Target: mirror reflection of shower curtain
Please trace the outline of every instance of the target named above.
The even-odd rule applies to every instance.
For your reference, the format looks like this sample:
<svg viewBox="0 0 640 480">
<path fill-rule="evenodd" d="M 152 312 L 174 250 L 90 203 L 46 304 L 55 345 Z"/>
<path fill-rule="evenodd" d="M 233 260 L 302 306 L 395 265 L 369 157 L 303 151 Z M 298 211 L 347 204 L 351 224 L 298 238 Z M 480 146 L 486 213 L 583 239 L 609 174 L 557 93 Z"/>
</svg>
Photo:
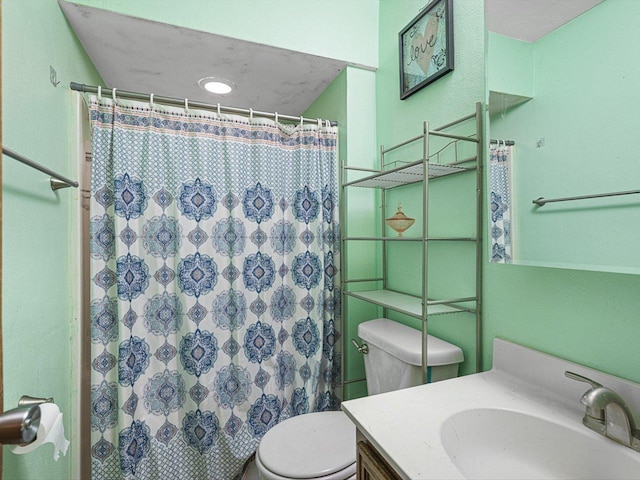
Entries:
<svg viewBox="0 0 640 480">
<path fill-rule="evenodd" d="M 496 263 L 512 263 L 513 259 L 512 203 L 512 165 L 514 150 L 514 145 L 508 145 L 503 141 L 490 144 L 490 164 L 489 187 L 490 197 L 489 201 L 490 231 L 490 261 Z"/>
<path fill-rule="evenodd" d="M 93 156 L 91 195 L 91 301 L 92 379 L 91 384 L 92 478 L 102 480 L 206 479 L 227 480 L 235 479 L 265 433 L 279 422 L 294 415 L 339 408 L 340 358 L 337 350 L 339 311 L 339 235 L 337 197 L 337 128 L 312 125 L 284 125 L 260 118 L 251 119 L 121 100 L 98 99 L 90 97 Z"/>
</svg>

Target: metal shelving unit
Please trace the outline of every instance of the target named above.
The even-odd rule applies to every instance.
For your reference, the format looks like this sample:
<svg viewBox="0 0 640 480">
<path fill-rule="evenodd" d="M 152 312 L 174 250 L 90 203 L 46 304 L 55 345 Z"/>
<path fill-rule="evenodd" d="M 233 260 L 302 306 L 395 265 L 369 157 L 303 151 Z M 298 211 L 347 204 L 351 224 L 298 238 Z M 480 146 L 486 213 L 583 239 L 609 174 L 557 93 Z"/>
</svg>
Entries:
<svg viewBox="0 0 640 480">
<path fill-rule="evenodd" d="M 422 366 L 425 383 L 427 372 L 427 361 L 428 317 L 438 315 L 465 312 L 475 315 L 476 343 L 476 371 L 482 370 L 481 332 L 482 294 L 482 182 L 483 161 L 482 104 L 478 102 L 473 113 L 437 128 L 431 130 L 427 121 L 423 125 L 423 134 L 388 148 L 381 147 L 380 171 L 341 164 L 341 192 L 340 223 L 343 227 L 341 264 L 342 280 L 342 322 L 347 318 L 347 296 L 383 307 L 384 316 L 388 309 L 420 319 L 422 326 Z M 463 174 L 468 172 L 476 172 L 476 193 L 475 202 L 476 224 L 475 237 L 429 237 L 427 217 L 429 209 L 429 182 L 445 176 Z M 428 250 L 430 242 L 475 242 L 475 295 L 468 297 L 433 299 L 428 297 Z M 422 182 L 423 214 L 423 229 L 420 237 L 390 237 L 384 235 L 384 220 L 387 216 L 385 209 L 385 190 Z M 415 296 L 389 289 L 387 283 L 387 242 L 422 242 L 422 296 Z M 382 235 L 377 237 L 349 236 L 347 230 L 347 214 L 346 189 L 353 187 L 380 189 Z M 346 244 L 352 241 L 382 242 L 382 277 L 350 279 L 345 277 Z M 440 163 L 440 152 L 429 155 L 429 137 L 443 137 L 455 143 L 462 142 L 475 144 L 475 155 L 459 160 L 457 145 L 455 151 L 455 162 Z M 418 141 L 422 141 L 422 159 L 390 168 L 385 162 L 385 155 L 399 148 Z M 475 122 L 475 132 L 468 136 L 457 135 L 444 131 L 471 121 Z M 382 284 L 382 288 L 362 291 L 349 291 L 351 283 L 377 282 Z M 349 171 L 367 172 L 367 176 L 349 181 L 347 175 Z M 357 380 L 343 381 L 349 383 Z"/>
</svg>

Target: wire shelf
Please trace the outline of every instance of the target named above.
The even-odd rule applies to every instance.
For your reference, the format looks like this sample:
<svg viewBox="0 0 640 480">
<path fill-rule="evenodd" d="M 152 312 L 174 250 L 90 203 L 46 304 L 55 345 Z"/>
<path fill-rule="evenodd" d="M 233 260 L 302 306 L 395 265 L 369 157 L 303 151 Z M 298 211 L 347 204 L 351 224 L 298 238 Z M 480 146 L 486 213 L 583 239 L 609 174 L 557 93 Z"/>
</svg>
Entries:
<svg viewBox="0 0 640 480">
<path fill-rule="evenodd" d="M 422 319 L 422 298 L 389 290 L 368 290 L 357 292 L 345 292 L 347 295 L 417 318 Z M 427 315 L 430 316 L 463 312 L 474 312 L 473 309 L 452 305 L 448 302 L 454 302 L 456 299 L 439 301 L 432 305 L 430 301 L 427 302 Z M 474 301 L 470 299 L 462 299 L 468 301 Z"/>
<path fill-rule="evenodd" d="M 387 189 L 419 182 L 423 181 L 423 163 L 421 160 L 388 171 L 374 174 L 345 184 L 345 186 L 353 186 L 369 188 L 378 188 Z M 465 167 L 458 165 L 452 165 L 436 164 L 427 162 L 428 176 L 431 179 L 461 173 L 475 169 L 475 167 Z"/>
</svg>

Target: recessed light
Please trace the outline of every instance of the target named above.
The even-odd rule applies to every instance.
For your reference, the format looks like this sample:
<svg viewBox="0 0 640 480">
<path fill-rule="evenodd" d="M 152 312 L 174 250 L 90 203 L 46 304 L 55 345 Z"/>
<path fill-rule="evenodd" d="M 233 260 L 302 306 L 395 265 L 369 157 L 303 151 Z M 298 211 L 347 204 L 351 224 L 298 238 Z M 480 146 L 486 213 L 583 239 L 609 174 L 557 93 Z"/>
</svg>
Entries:
<svg viewBox="0 0 640 480">
<path fill-rule="evenodd" d="M 200 87 L 208 91 L 208 92 L 220 95 L 224 95 L 230 93 L 235 87 L 233 83 L 225 79 L 214 77 L 206 77 L 199 80 L 198 83 Z"/>
</svg>

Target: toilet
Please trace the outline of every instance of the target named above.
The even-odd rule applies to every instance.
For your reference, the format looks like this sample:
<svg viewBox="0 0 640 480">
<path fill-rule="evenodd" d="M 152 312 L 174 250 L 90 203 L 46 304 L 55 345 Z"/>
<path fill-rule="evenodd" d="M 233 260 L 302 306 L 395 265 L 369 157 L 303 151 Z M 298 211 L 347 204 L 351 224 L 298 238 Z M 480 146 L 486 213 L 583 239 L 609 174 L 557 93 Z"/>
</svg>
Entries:
<svg viewBox="0 0 640 480">
<path fill-rule="evenodd" d="M 255 457 L 259 478 L 265 480 L 356 480 L 356 430 L 354 425 L 342 411 L 312 413 L 293 417 L 280 423 L 266 433 L 259 445 Z M 364 359 L 368 394 L 372 395 L 422 384 L 421 351 L 421 331 L 385 318 L 362 322 L 358 327 L 358 335 L 370 348 Z M 435 337 L 428 335 L 428 358 L 427 381 L 432 382 L 457 377 L 459 364 L 464 360 L 462 349 Z"/>
</svg>

